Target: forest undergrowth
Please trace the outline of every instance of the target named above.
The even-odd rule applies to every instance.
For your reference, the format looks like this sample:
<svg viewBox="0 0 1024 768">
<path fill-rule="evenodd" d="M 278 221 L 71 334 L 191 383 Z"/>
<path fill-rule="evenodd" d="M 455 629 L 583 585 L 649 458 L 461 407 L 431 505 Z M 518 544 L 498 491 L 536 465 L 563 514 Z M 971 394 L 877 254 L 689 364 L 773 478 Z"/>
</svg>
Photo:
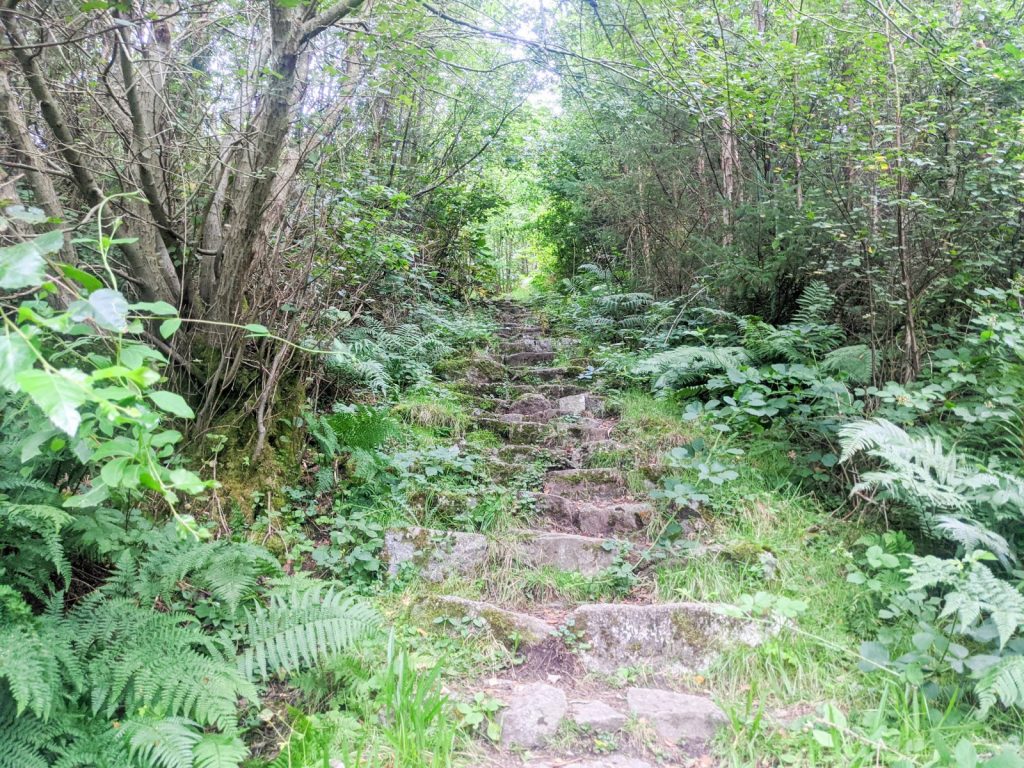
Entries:
<svg viewBox="0 0 1024 768">
<path fill-rule="evenodd" d="M 518 631 L 423 609 L 441 597 L 544 612 L 553 625 L 552 677 L 571 677 L 588 648 L 566 614 L 584 604 L 706 604 L 767 636 L 760 645 L 729 648 L 709 667 L 669 677 L 641 662 L 578 676 L 620 705 L 632 688 L 667 685 L 725 713 L 708 754 L 685 755 L 632 714 L 615 734 L 565 724 L 550 741 L 573 759 L 695 765 L 965 768 L 1024 766 L 1024 66 L 1024 6 L 1014 0 L 898 2 L 621 0 L 428 3 L 399 0 L 6 1 L 0 4 L 0 768 L 413 768 L 524 764 L 532 755 L 502 746 L 504 703 L 479 683 L 525 672 L 549 679 Z M 551 473 L 595 470 L 623 480 L 614 493 L 587 499 L 602 511 L 627 500 L 643 523 L 600 545 L 603 567 L 589 571 L 523 564 L 505 547 L 552 517 L 540 492 Z M 388 557 L 388 533 L 399 529 L 471 534 L 507 556 L 439 583 Z M 552 423 L 533 423 L 514 407 L 540 400 Z M 564 391 L 584 404 L 561 409 Z"/>
</svg>

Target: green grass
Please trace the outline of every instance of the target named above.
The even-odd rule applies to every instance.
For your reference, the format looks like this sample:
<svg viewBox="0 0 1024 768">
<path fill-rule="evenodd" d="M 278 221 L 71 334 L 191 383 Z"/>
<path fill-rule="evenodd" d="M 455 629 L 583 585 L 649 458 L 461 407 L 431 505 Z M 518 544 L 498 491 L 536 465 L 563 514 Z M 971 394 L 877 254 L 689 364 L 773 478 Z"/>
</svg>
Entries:
<svg viewBox="0 0 1024 768">
<path fill-rule="evenodd" d="M 456 393 L 438 384 L 404 393 L 392 408 L 392 413 L 407 423 L 427 430 L 439 437 L 457 438 L 462 436 L 471 420 L 464 404 Z"/>
</svg>

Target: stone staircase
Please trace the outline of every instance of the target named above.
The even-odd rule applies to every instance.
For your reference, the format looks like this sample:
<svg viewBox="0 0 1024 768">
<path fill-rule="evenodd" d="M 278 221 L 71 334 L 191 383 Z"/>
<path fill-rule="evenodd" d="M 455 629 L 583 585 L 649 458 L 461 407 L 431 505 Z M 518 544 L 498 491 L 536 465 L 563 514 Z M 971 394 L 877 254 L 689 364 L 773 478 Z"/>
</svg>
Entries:
<svg viewBox="0 0 1024 768">
<path fill-rule="evenodd" d="M 722 650 L 737 645 L 755 646 L 763 640 L 763 627 L 723 615 L 713 603 L 654 603 L 649 595 L 635 595 L 616 601 L 575 604 L 563 601 L 539 604 L 530 600 L 484 602 L 442 593 L 425 599 L 414 609 L 436 626 L 438 616 L 470 622 L 525 657 L 525 663 L 509 669 L 506 678 L 478 681 L 467 693 L 484 689 L 507 705 L 501 710 L 501 745 L 484 749 L 486 764 L 498 766 L 644 768 L 656 765 L 712 765 L 707 743 L 727 718 L 708 696 L 686 683 L 708 667 Z M 583 468 L 583 459 L 596 446 L 608 446 L 617 420 L 607 414 L 602 400 L 586 389 L 578 376 L 586 367 L 566 358 L 570 345 L 550 338 L 535 318 L 517 304 L 499 303 L 493 309 L 501 320 L 499 357 L 508 375 L 502 379 L 473 384 L 473 392 L 483 400 L 478 425 L 499 435 L 505 444 L 498 452 L 501 472 L 512 476 L 534 457 L 544 456 L 550 468 L 535 493 L 536 513 L 527 529 L 506 529 L 492 539 L 476 532 L 402 528 L 387 532 L 385 550 L 391 574 L 410 568 L 442 588 L 453 580 L 485 579 L 508 567 L 599 576 L 613 568 L 642 569 L 647 527 L 657 513 L 643 494 L 634 492 L 621 469 Z M 566 750 L 565 739 L 553 738 L 565 728 L 586 734 L 607 734 L 617 748 L 601 756 Z M 638 671 L 656 687 L 623 687 L 610 685 L 607 677 L 623 669 Z"/>
</svg>

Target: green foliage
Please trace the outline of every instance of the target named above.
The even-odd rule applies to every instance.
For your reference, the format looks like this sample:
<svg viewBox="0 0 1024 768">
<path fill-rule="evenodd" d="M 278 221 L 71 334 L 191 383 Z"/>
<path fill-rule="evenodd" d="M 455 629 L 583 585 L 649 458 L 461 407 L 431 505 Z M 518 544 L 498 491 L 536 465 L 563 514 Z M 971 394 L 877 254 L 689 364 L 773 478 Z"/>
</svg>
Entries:
<svg viewBox="0 0 1024 768">
<path fill-rule="evenodd" d="M 928 435 L 911 435 L 886 419 L 871 419 L 848 424 L 840 432 L 843 449 L 842 460 L 847 461 L 857 454 L 865 454 L 877 460 L 883 468 L 862 473 L 860 481 L 851 492 L 877 491 L 882 499 L 892 501 L 913 514 L 913 522 L 927 535 L 948 539 L 964 547 L 967 552 L 980 548 L 993 552 L 1005 562 L 1017 559 L 1015 540 L 1020 521 L 1019 511 L 1024 503 L 1024 478 L 994 468 L 945 447 L 939 438 Z"/>
<path fill-rule="evenodd" d="M 245 647 L 239 658 L 240 667 L 247 675 L 265 678 L 272 674 L 285 673 L 316 664 L 323 655 L 338 652 L 365 635 L 375 626 L 375 614 L 366 606 L 340 591 L 312 582 L 307 584 L 297 583 L 271 592 L 268 605 L 257 604 L 247 610 Z"/>
<path fill-rule="evenodd" d="M 750 357 L 743 347 L 706 347 L 684 346 L 657 353 L 638 363 L 633 369 L 633 373 L 640 376 L 650 376 L 654 378 L 653 389 L 657 391 L 676 389 L 703 382 L 712 374 L 737 370 L 750 363 Z"/>
<path fill-rule="evenodd" d="M 13 312 L 4 307 L 0 352 L 5 364 L 0 375 L 0 423 L 5 424 L 0 475 L 0 729 L 0 766 L 110 766 L 114 768 L 236 768 L 247 757 L 239 706 L 256 706 L 261 695 L 251 676 L 280 676 L 313 666 L 374 630 L 375 614 L 365 605 L 321 582 L 284 579 L 280 562 L 267 549 L 245 541 L 211 540 L 209 532 L 179 510 L 182 495 L 200 493 L 213 485 L 183 467 L 178 445 L 183 436 L 166 421 L 194 416 L 183 397 L 160 387 L 165 356 L 144 342 L 144 321 L 161 320 L 167 337 L 176 311 L 162 302 L 134 304 L 87 272 L 61 269 L 46 259 L 64 244 L 62 232 L 0 249 L 0 274 L 14 266 L 3 286 L 24 289 Z M 111 285 L 117 285 L 107 257 L 116 242 L 104 235 L 94 242 Z M 375 441 L 372 425 L 358 423 L 342 435 L 350 442 Z M 53 301 L 53 274 L 68 291 L 67 301 Z M 376 430 L 388 433 L 387 422 L 377 422 Z"/>
</svg>

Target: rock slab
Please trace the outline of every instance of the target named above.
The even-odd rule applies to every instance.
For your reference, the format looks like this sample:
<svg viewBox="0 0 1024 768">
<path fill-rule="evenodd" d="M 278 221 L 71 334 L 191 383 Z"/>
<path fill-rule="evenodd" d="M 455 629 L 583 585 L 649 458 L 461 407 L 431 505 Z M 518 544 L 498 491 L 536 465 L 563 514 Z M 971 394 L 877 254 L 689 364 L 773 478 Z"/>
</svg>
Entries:
<svg viewBox="0 0 1024 768">
<path fill-rule="evenodd" d="M 570 719 L 579 726 L 603 732 L 615 732 L 625 725 L 627 717 L 622 713 L 600 700 L 573 701 L 570 707 Z"/>
<path fill-rule="evenodd" d="M 389 574 L 394 577 L 407 562 L 418 571 L 422 578 L 434 582 L 439 582 L 451 575 L 470 575 L 483 566 L 488 559 L 488 545 L 486 537 L 480 534 L 454 531 L 443 531 L 417 527 L 389 529 L 385 534 L 384 552 Z"/>
<path fill-rule="evenodd" d="M 571 534 L 547 533 L 527 535 L 517 546 L 519 558 L 535 568 L 548 567 L 563 571 L 577 572 L 585 576 L 595 576 L 613 565 L 618 555 L 616 546 L 605 546 L 610 540 Z"/>
<path fill-rule="evenodd" d="M 589 668 L 611 673 L 622 667 L 642 665 L 655 665 L 663 671 L 692 672 L 705 670 L 725 648 L 739 644 L 752 647 L 761 644 L 766 633 L 760 624 L 724 615 L 720 606 L 710 603 L 666 603 L 649 605 L 627 604 L 593 604 L 581 606 L 568 615 L 587 650 L 580 650 L 581 661 Z"/>
<path fill-rule="evenodd" d="M 627 702 L 631 713 L 650 722 L 660 738 L 673 744 L 681 742 L 705 742 L 714 737 L 716 730 L 727 722 L 726 714 L 708 698 L 658 689 L 630 688 L 627 692 Z"/>
<path fill-rule="evenodd" d="M 455 596 L 436 596 L 425 599 L 422 603 L 420 609 L 435 618 L 440 617 L 455 619 L 467 618 L 480 623 L 503 645 L 528 647 L 556 634 L 555 628 L 538 618 L 525 614 L 509 611 L 489 603 L 471 600 Z"/>
<path fill-rule="evenodd" d="M 540 746 L 557 731 L 567 711 L 567 702 L 564 693 L 558 688 L 542 683 L 532 683 L 516 689 L 507 702 L 508 706 L 499 713 L 499 722 L 501 726 L 501 742 L 503 746 L 514 746 L 524 748 L 534 748 Z"/>
</svg>

